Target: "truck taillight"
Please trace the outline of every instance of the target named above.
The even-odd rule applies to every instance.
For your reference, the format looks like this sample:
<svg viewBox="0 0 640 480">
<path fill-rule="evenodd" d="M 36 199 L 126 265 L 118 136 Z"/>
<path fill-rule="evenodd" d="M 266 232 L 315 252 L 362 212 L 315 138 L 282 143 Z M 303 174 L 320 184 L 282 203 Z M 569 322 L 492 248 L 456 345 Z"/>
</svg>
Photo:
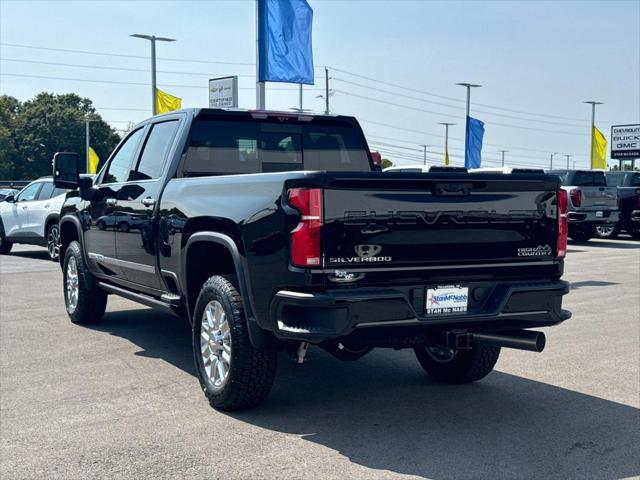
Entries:
<svg viewBox="0 0 640 480">
<path fill-rule="evenodd" d="M 557 250 L 557 258 L 565 258 L 567 251 L 568 223 L 567 217 L 568 205 L 568 198 L 566 190 L 559 190 L 557 195 L 558 211 L 558 227 Z"/>
<path fill-rule="evenodd" d="M 577 189 L 572 189 L 570 192 L 571 200 L 574 207 L 579 207 L 581 206 L 582 198 L 582 194 L 581 190 Z"/>
<path fill-rule="evenodd" d="M 321 265 L 321 228 L 323 223 L 322 216 L 322 189 L 296 188 L 288 190 L 288 200 L 289 204 L 300 212 L 301 217 L 300 222 L 297 226 L 291 233 L 291 263 L 296 266 L 301 267 L 316 267 Z"/>
</svg>

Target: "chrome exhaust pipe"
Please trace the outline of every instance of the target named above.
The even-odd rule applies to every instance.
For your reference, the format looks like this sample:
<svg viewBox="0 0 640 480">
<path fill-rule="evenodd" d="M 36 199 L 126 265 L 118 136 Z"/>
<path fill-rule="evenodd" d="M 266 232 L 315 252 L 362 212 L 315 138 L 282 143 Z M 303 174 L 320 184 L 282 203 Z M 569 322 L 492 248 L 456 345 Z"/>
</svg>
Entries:
<svg viewBox="0 0 640 480">
<path fill-rule="evenodd" d="M 481 344 L 531 351 L 537 352 L 541 352 L 545 349 L 546 340 L 545 333 L 525 330 L 518 330 L 520 331 L 488 333 L 471 333 L 471 342 Z"/>
</svg>

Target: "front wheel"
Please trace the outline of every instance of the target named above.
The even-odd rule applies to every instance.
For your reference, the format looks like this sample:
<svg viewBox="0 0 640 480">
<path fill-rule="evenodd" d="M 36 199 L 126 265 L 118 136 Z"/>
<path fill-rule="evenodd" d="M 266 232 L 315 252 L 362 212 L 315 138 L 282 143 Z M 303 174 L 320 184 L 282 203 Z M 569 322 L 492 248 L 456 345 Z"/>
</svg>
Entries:
<svg viewBox="0 0 640 480">
<path fill-rule="evenodd" d="M 57 222 L 49 226 L 47 233 L 47 249 L 49 257 L 52 261 L 58 261 L 59 259 L 60 241 L 59 226 Z"/>
<path fill-rule="evenodd" d="M 77 241 L 73 241 L 69 245 L 65 253 L 63 268 L 64 294 L 66 309 L 71 322 L 78 324 L 84 324 L 95 323 L 102 319 L 106 308 L 107 298 L 107 293 L 97 286 L 95 280 L 85 265 L 80 245 Z"/>
<path fill-rule="evenodd" d="M 492 371 L 498 359 L 500 352 L 500 347 L 473 344 L 470 349 L 454 349 L 443 346 L 424 347 L 413 349 L 420 364 L 426 372 L 433 380 L 444 383 L 457 384 L 469 383 L 482 379 Z"/>
<path fill-rule="evenodd" d="M 234 285 L 227 278 L 220 276 L 212 276 L 203 285 L 197 300 L 193 320 L 193 348 L 196 367 L 201 387 L 213 408 L 229 411 L 250 408 L 256 406 L 265 400 L 271 389 L 275 377 L 277 360 L 275 351 L 255 349 L 251 343 L 243 308 L 242 298 Z"/>
</svg>

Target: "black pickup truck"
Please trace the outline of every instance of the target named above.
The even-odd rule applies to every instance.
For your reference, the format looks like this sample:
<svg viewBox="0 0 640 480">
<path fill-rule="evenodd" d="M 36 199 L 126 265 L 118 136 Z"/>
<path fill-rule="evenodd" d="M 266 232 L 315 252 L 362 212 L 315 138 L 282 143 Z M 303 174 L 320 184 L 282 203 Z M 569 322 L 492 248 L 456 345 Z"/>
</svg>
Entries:
<svg viewBox="0 0 640 480">
<path fill-rule="evenodd" d="M 194 359 L 202 388 L 213 407 L 230 410 L 255 406 L 266 398 L 273 382 L 278 351 L 286 351 L 293 360 L 303 362 L 308 345 L 318 345 L 342 360 L 357 360 L 375 347 L 413 348 L 421 365 L 434 380 L 460 384 L 480 379 L 492 371 L 502 346 L 541 352 L 545 342 L 544 334 L 526 329 L 554 325 L 571 317 L 560 305 L 569 285 L 561 279 L 567 239 L 567 194 L 560 188 L 558 177 L 537 173 L 500 174 L 438 171 L 430 173 L 376 172 L 365 138 L 355 118 L 344 116 L 319 116 L 274 112 L 201 109 L 174 112 L 143 121 L 123 140 L 94 179 L 79 176 L 78 155 L 60 152 L 54 159 L 54 178 L 59 188 L 72 188 L 61 211 L 61 261 L 66 309 L 73 323 L 97 322 L 103 317 L 108 294 L 114 294 L 188 318 L 192 326 Z"/>
</svg>

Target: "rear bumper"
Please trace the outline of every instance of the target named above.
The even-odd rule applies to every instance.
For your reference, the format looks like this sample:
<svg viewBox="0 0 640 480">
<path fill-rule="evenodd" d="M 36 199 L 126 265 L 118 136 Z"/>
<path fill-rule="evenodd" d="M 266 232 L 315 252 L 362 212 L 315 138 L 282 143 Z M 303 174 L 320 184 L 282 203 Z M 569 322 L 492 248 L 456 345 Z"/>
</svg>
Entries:
<svg viewBox="0 0 640 480">
<path fill-rule="evenodd" d="M 619 220 L 619 210 L 608 210 L 573 211 L 568 211 L 568 220 L 569 224 L 600 224 L 617 223 Z M 598 216 L 598 212 L 601 212 L 601 216 Z"/>
<path fill-rule="evenodd" d="M 484 330 L 499 326 L 524 328 L 557 324 L 571 317 L 571 313 L 561 308 L 562 296 L 569 292 L 569 284 L 565 281 L 512 283 L 481 282 L 465 284 L 469 289 L 468 312 L 433 316 L 425 314 L 426 286 L 420 285 L 391 288 L 363 288 L 315 293 L 282 290 L 277 293 L 272 303 L 270 311 L 271 322 L 275 334 L 278 338 L 308 341 L 314 343 L 345 337 L 357 330 L 380 327 L 415 328 L 438 330 L 466 328 Z"/>
</svg>

